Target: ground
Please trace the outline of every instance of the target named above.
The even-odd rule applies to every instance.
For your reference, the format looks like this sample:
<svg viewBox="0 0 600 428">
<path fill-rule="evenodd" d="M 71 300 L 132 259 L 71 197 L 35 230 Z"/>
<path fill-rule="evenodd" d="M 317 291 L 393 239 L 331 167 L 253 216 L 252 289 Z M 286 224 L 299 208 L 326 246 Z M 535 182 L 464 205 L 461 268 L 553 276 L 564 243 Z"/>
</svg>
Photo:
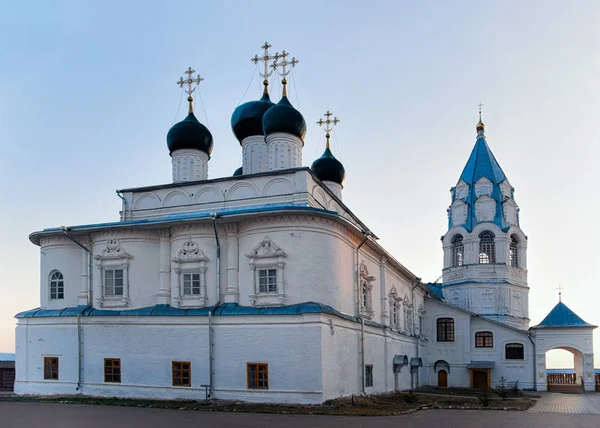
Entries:
<svg viewBox="0 0 600 428">
<path fill-rule="evenodd" d="M 382 428 L 412 427 L 445 428 L 485 427 L 490 428 L 510 427 L 541 428 L 597 428 L 600 424 L 600 415 L 517 412 L 486 410 L 482 411 L 460 410 L 427 410 L 399 416 L 365 417 L 297 415 L 254 414 L 185 411 L 126 407 L 75 405 L 31 402 L 0 402 L 1 428 L 107 428 L 129 428 L 133 427 L 160 428 L 173 426 L 204 427 L 243 427 L 254 428 L 272 426 L 280 428 L 309 428 L 315 426 L 323 428 L 339 427 L 350 428 L 369 428 L 375 426 Z"/>
</svg>

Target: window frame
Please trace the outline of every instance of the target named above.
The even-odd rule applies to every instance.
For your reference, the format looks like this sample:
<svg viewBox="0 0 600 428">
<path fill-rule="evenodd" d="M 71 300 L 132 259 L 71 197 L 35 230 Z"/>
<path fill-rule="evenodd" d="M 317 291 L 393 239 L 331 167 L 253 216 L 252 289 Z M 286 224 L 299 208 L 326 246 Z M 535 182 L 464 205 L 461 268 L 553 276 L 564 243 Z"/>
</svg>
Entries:
<svg viewBox="0 0 600 428">
<path fill-rule="evenodd" d="M 44 363 L 43 370 L 43 374 L 44 380 L 54 380 L 59 381 L 59 356 L 45 356 L 43 362 Z"/>
<path fill-rule="evenodd" d="M 373 387 L 374 382 L 373 375 L 373 365 L 371 364 L 365 364 L 365 387 Z"/>
<path fill-rule="evenodd" d="M 486 230 L 479 234 L 479 264 L 496 264 L 495 234 L 490 231 Z"/>
<path fill-rule="evenodd" d="M 48 300 L 64 300 L 64 275 L 58 270 L 52 270 L 49 277 L 49 291 Z M 53 288 L 56 288 L 55 292 L 53 293 Z M 55 278 L 56 274 L 60 277 Z M 56 297 L 51 297 L 55 294 Z"/>
<path fill-rule="evenodd" d="M 100 271 L 100 275 L 93 275 L 94 287 L 94 291 L 96 298 L 96 302 L 99 307 L 124 307 L 129 306 L 129 268 L 130 262 L 133 256 L 127 253 L 123 247 L 121 247 L 118 239 L 108 239 L 106 242 L 106 248 L 99 254 L 94 257 L 97 269 Z M 115 284 L 116 284 L 114 272 L 122 269 L 122 294 L 115 294 Z M 107 294 L 107 271 L 112 271 L 112 278 L 113 294 Z"/>
<path fill-rule="evenodd" d="M 192 366 L 191 362 L 187 361 L 172 361 L 172 386 L 177 387 L 191 387 L 192 383 Z M 179 380 L 179 383 L 175 382 Z M 187 368 L 184 366 L 187 365 Z M 186 381 L 186 377 L 187 379 L 187 384 Z"/>
<path fill-rule="evenodd" d="M 187 272 L 182 272 L 182 296 L 189 297 L 199 297 L 202 292 L 202 273 L 199 271 L 191 271 Z M 186 292 L 186 281 L 187 283 L 189 278 L 189 292 Z"/>
<path fill-rule="evenodd" d="M 121 383 L 122 377 L 122 367 L 120 358 L 104 358 L 104 383 Z"/>
<path fill-rule="evenodd" d="M 271 267 L 262 267 L 257 269 L 258 281 L 258 294 L 267 294 L 278 293 L 278 281 L 277 268 Z M 265 280 L 263 285 L 263 279 Z M 264 272 L 264 276 L 262 275 Z"/>
<path fill-rule="evenodd" d="M 253 282 L 251 290 L 248 296 L 252 306 L 264 306 L 285 305 L 285 269 L 287 254 L 267 236 L 256 245 L 251 252 L 245 255 L 249 260 L 248 266 L 249 266 Z M 272 269 L 276 270 L 276 275 L 277 291 L 261 292 L 259 271 Z"/>
<path fill-rule="evenodd" d="M 509 264 L 511 267 L 518 268 L 520 267 L 518 258 L 519 256 L 519 242 L 513 234 L 509 245 Z"/>
<path fill-rule="evenodd" d="M 460 234 L 458 234 L 453 237 L 451 251 L 452 249 L 452 267 L 459 267 L 464 266 L 464 237 Z"/>
<path fill-rule="evenodd" d="M 247 384 L 247 389 L 252 390 L 269 390 L 269 378 L 268 363 L 248 362 L 246 366 Z M 260 380 L 260 374 L 264 372 L 264 379 Z M 255 386 L 250 386 L 253 381 Z M 261 381 L 264 384 L 261 387 Z M 255 369 L 256 370 L 251 370 L 251 367 Z"/>
<path fill-rule="evenodd" d="M 125 269 L 118 267 L 108 267 L 103 270 L 103 296 L 110 298 L 123 298 L 125 289 L 124 284 Z M 110 294 L 106 291 L 108 290 L 109 272 L 111 273 L 110 276 L 112 290 L 112 294 Z M 121 285 L 117 286 L 117 280 L 119 279 Z M 118 271 L 120 274 L 120 278 L 116 278 Z M 120 287 L 120 293 L 117 293 L 117 287 Z"/>
<path fill-rule="evenodd" d="M 455 319 L 448 317 L 441 317 L 436 320 L 436 342 L 450 343 L 455 342 Z"/>
<path fill-rule="evenodd" d="M 493 348 L 493 332 L 489 331 L 479 331 L 475 333 L 475 348 Z"/>
<path fill-rule="evenodd" d="M 515 342 L 511 342 L 513 343 L 506 343 L 505 346 L 505 360 L 524 360 L 525 358 L 524 345 L 521 343 Z M 508 352 L 509 349 L 520 349 L 520 353 L 516 357 L 512 356 L 509 357 Z"/>
</svg>

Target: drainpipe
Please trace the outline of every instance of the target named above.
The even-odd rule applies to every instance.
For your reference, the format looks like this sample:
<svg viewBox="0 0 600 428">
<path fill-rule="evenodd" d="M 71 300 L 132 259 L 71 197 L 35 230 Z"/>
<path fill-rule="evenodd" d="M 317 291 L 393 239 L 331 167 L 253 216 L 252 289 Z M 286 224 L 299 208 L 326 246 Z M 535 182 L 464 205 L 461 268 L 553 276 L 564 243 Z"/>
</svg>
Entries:
<svg viewBox="0 0 600 428">
<path fill-rule="evenodd" d="M 65 226 L 61 226 L 61 229 L 66 237 L 87 252 L 88 264 L 88 277 L 86 295 L 87 306 L 91 305 L 90 304 L 91 280 L 92 267 L 91 266 L 92 262 L 90 249 L 88 248 L 68 233 L 69 228 Z M 81 327 L 81 311 L 77 316 L 77 337 L 78 349 L 77 356 L 78 354 L 77 363 L 77 384 L 76 391 L 80 391 L 81 387 L 81 378 L 82 356 L 82 343 L 81 338 L 82 334 Z"/>
<path fill-rule="evenodd" d="M 213 313 L 216 310 L 220 303 L 220 260 L 221 250 L 216 219 L 217 219 L 217 213 L 211 211 L 210 216 L 212 220 L 214 229 L 217 249 L 216 268 L 216 294 L 217 298 L 216 303 L 209 311 L 208 315 L 209 339 L 209 376 L 208 397 L 212 398 L 212 394 L 214 386 L 214 334 L 212 322 Z"/>
<path fill-rule="evenodd" d="M 126 219 L 126 215 L 127 201 L 122 195 L 122 193 L 118 190 L 116 190 L 116 193 L 118 197 L 122 200 L 122 208 L 121 221 L 123 221 Z"/>
<path fill-rule="evenodd" d="M 413 333 L 415 337 L 416 343 L 416 358 L 419 359 L 419 337 L 415 334 L 416 330 L 415 313 L 415 289 L 419 284 L 421 279 L 416 277 L 416 281 L 411 290 L 411 296 L 413 308 Z M 418 365 L 415 371 L 416 375 L 416 383 L 415 387 L 419 388 L 419 368 Z"/>
<path fill-rule="evenodd" d="M 357 246 L 356 251 L 356 285 L 357 283 L 356 293 L 357 303 L 356 308 L 357 316 L 360 320 L 361 326 L 361 348 L 360 352 L 361 368 L 361 390 L 362 394 L 366 394 L 365 373 L 365 363 L 364 330 L 364 320 L 361 315 L 360 310 L 361 293 L 360 278 L 360 249 L 367 241 L 372 234 L 369 230 L 363 232 L 364 238 L 361 243 Z"/>
<path fill-rule="evenodd" d="M 537 387 L 536 368 L 536 346 L 534 340 L 532 339 L 530 331 L 528 331 L 528 337 L 532 344 L 533 348 L 533 388 L 536 392 L 537 391 Z"/>
</svg>

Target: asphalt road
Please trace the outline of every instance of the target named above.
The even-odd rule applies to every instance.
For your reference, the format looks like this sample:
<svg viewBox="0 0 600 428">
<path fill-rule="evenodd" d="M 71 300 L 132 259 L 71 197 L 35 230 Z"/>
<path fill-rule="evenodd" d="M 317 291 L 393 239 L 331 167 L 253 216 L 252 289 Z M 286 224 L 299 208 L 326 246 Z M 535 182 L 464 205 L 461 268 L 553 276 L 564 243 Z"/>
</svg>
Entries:
<svg viewBox="0 0 600 428">
<path fill-rule="evenodd" d="M 142 428 L 199 427 L 250 427 L 305 428 L 316 427 L 323 428 L 336 427 L 353 428 L 366 427 L 389 428 L 409 427 L 432 428 L 438 427 L 451 428 L 479 427 L 492 428 L 540 427 L 600 428 L 600 416 L 547 413 L 538 414 L 525 412 L 499 411 L 433 410 L 415 412 L 409 415 L 386 417 L 348 417 L 301 415 L 282 415 L 227 413 L 100 406 L 39 403 L 0 402 L 0 428 Z"/>
</svg>

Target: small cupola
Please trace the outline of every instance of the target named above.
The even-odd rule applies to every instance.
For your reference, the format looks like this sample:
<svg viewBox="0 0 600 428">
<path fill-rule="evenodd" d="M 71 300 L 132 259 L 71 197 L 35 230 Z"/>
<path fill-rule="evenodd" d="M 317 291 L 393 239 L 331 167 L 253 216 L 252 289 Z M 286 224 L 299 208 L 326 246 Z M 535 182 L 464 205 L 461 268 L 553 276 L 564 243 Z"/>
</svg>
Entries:
<svg viewBox="0 0 600 428">
<path fill-rule="evenodd" d="M 318 179 L 322 181 L 336 196 L 341 199 L 341 193 L 345 176 L 345 170 L 341 162 L 332 154 L 330 146 L 330 134 L 334 127 L 340 121 L 336 116 L 331 120 L 332 113 L 328 110 L 325 115 L 325 120 L 321 119 L 316 123 L 321 126 L 325 126 L 326 136 L 326 148 L 322 156 L 314 161 L 310 168 Z"/>
</svg>

